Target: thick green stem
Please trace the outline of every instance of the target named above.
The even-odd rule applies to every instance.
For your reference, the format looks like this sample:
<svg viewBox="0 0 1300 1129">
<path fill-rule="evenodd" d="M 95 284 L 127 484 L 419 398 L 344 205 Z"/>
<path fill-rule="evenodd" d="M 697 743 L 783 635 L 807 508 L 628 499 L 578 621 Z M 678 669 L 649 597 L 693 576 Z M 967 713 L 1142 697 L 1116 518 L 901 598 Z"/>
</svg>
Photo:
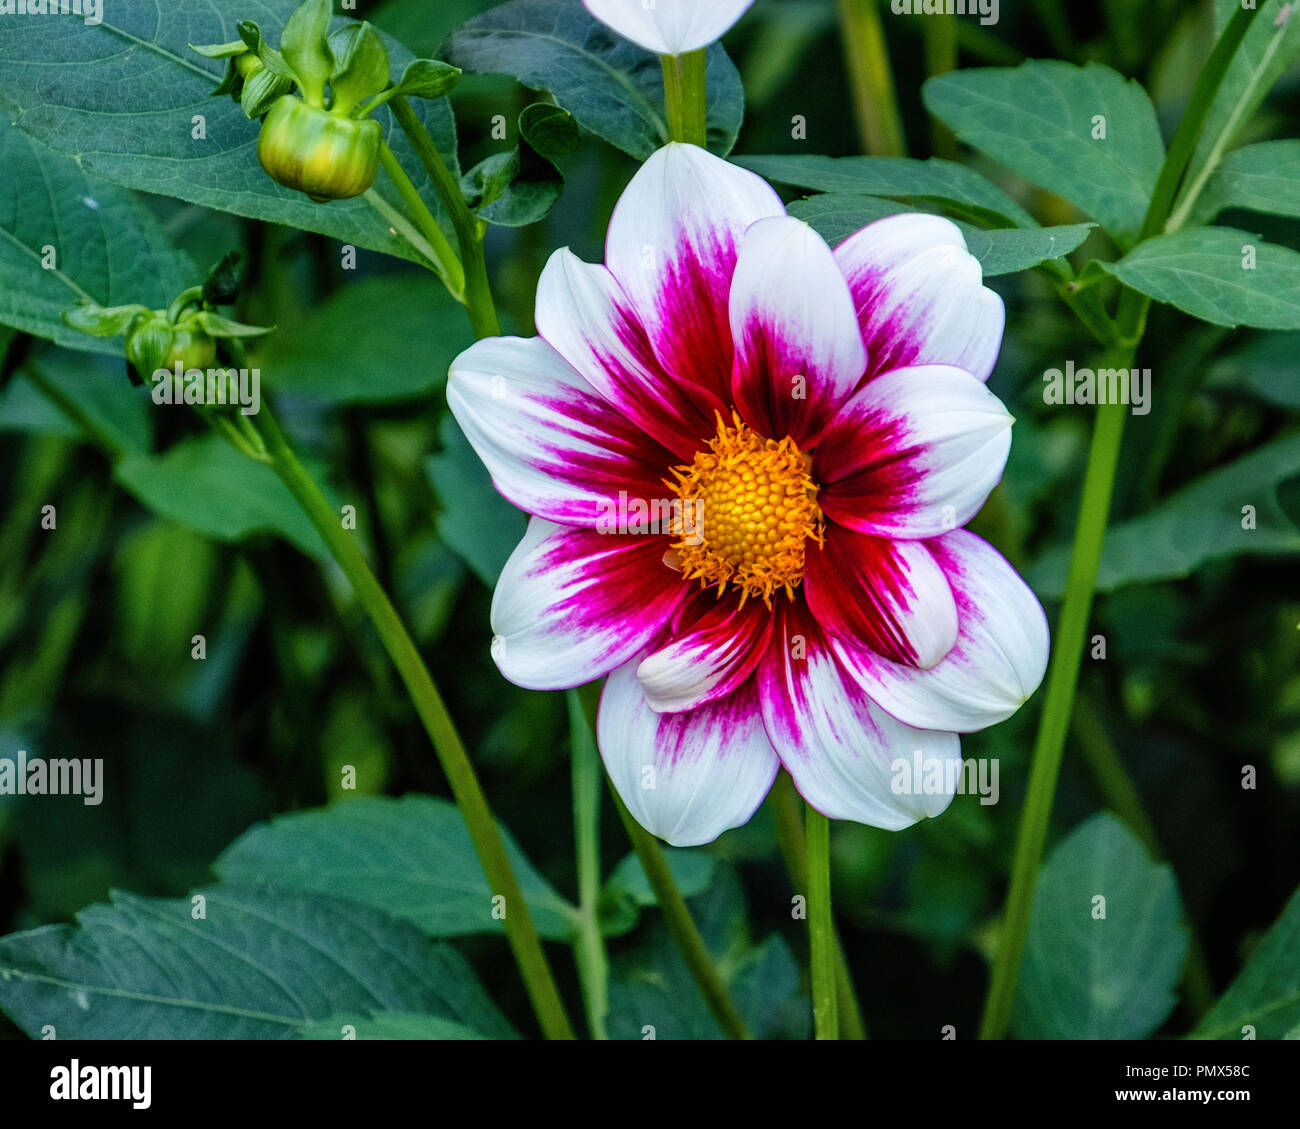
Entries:
<svg viewBox="0 0 1300 1129">
<path fill-rule="evenodd" d="M 500 336 L 501 329 L 492 296 L 487 270 L 482 227 L 470 212 L 457 182 L 427 131 L 405 97 L 399 96 L 392 99 L 390 108 L 397 122 L 407 135 L 452 222 L 458 241 L 465 277 L 464 302 L 477 338 Z"/>
<path fill-rule="evenodd" d="M 809 878 L 808 907 L 810 932 L 811 974 L 815 1035 L 817 1040 L 834 1040 L 839 1039 L 838 1006 L 835 977 L 833 916 L 831 902 L 829 820 L 809 804 L 806 815 L 806 830 Z"/>
<path fill-rule="evenodd" d="M 679 56 L 661 55 L 670 140 L 688 143 L 707 148 L 706 51 L 701 50 Z"/>
<path fill-rule="evenodd" d="M 892 72 L 880 17 L 874 0 L 838 0 L 846 62 L 852 93 L 855 116 L 864 153 L 877 156 L 906 156 L 907 149 Z"/>
<path fill-rule="evenodd" d="M 272 465 L 312 523 L 353 588 L 404 683 L 436 751 L 493 893 L 505 897 L 505 931 L 544 1035 L 549 1038 L 570 1039 L 574 1036 L 528 909 L 476 775 L 449 714 L 416 647 L 387 596 L 375 578 L 354 538 L 343 529 L 340 518 L 292 451 L 265 404 L 255 420 Z"/>
<path fill-rule="evenodd" d="M 568 691 L 567 698 L 571 737 L 572 787 L 579 895 L 580 924 L 575 946 L 576 958 L 583 990 L 590 1037 L 596 1040 L 608 1039 L 605 1021 L 608 1010 L 608 961 L 598 917 L 601 870 L 599 836 L 602 765 L 588 724 L 581 695 L 578 691 Z"/>
<path fill-rule="evenodd" d="M 744 1040 L 752 1037 L 734 1005 L 677 886 L 657 840 L 638 823 L 625 806 L 611 783 L 610 791 L 633 846 L 641 862 L 673 939 L 716 1020 L 729 1038 Z"/>
<path fill-rule="evenodd" d="M 439 225 L 388 145 L 384 143 L 381 149 L 381 161 L 384 168 L 397 187 L 413 219 L 428 245 L 434 269 L 457 301 L 465 303 L 465 272 L 460 260 Z"/>
</svg>

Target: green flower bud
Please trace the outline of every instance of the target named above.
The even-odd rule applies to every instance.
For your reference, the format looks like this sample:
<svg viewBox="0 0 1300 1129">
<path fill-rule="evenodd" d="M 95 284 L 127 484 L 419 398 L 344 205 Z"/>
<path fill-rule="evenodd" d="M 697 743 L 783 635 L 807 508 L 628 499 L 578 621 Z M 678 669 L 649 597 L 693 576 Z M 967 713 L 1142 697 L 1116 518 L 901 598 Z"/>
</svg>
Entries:
<svg viewBox="0 0 1300 1129">
<path fill-rule="evenodd" d="M 354 197 L 368 191 L 378 176 L 383 127 L 373 120 L 338 116 L 312 106 L 291 95 L 285 95 L 274 103 L 265 119 L 259 136 L 258 155 L 264 170 L 277 182 L 304 193 L 317 202 Z"/>
<path fill-rule="evenodd" d="M 207 370 L 216 366 L 218 348 L 213 338 L 192 318 L 188 318 L 175 325 L 169 322 L 164 312 L 155 312 L 152 316 L 139 319 L 127 333 L 125 349 L 127 359 L 142 379 L 148 382 L 159 369 L 174 371 L 179 362 L 183 372 L 192 369 Z"/>
</svg>

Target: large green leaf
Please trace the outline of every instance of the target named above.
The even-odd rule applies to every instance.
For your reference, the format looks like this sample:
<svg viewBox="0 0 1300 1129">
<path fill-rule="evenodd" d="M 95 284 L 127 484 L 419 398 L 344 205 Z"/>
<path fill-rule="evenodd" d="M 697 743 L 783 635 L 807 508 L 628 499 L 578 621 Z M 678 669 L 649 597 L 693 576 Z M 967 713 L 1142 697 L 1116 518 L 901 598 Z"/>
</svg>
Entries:
<svg viewBox="0 0 1300 1129">
<path fill-rule="evenodd" d="M 1154 110 L 1142 86 L 1095 62 L 1082 67 L 1055 60 L 1032 60 L 1016 68 L 985 68 L 957 71 L 929 79 L 923 90 L 925 105 L 963 139 L 1029 180 L 1069 200 L 1099 222 L 1125 250 L 1136 241 L 1165 154 Z"/>
<path fill-rule="evenodd" d="M 304 393 L 332 404 L 383 403 L 432 395 L 444 385 L 450 362 L 474 340 L 463 310 L 432 277 L 404 274 L 350 282 L 296 324 L 283 326 L 257 346 L 255 362 L 261 369 L 265 387 L 275 391 Z"/>
<path fill-rule="evenodd" d="M 1128 584 L 1185 577 L 1205 563 L 1239 554 L 1300 555 L 1300 532 L 1276 499 L 1279 486 L 1300 472 L 1300 435 L 1275 440 L 1182 488 L 1148 513 L 1115 526 L 1107 534 L 1097 584 L 1099 591 L 1111 591 Z M 1063 595 L 1070 551 L 1064 547 L 1051 551 L 1030 573 L 1031 584 L 1042 597 L 1055 598 Z"/>
<path fill-rule="evenodd" d="M 639 857 L 633 852 L 625 856 L 610 874 L 601 890 L 598 907 L 602 932 L 607 936 L 620 936 L 632 930 L 639 921 L 642 908 L 657 905 L 657 899 Z M 683 897 L 692 897 L 707 890 L 713 879 L 716 861 L 712 856 L 702 851 L 667 847 L 664 851 L 665 860 Z"/>
<path fill-rule="evenodd" d="M 1231 228 L 1214 227 L 1185 230 L 1147 240 L 1118 262 L 1100 264 L 1127 285 L 1158 301 L 1165 302 L 1209 323 L 1227 326 L 1243 325 L 1267 329 L 1300 329 L 1300 254 L 1288 248 L 1268 243 L 1251 234 Z"/>
<path fill-rule="evenodd" d="M 1300 368 L 1295 361 L 1300 355 L 1300 333 L 1263 333 L 1215 361 L 1210 365 L 1205 384 L 1206 389 L 1214 391 L 1227 390 L 1248 392 L 1259 399 L 1292 410 L 1300 409 Z"/>
<path fill-rule="evenodd" d="M 1104 812 L 1083 823 L 1052 852 L 1038 879 L 1013 1016 L 1013 1029 L 1019 1037 L 1047 1039 L 1135 1039 L 1148 1037 L 1167 1017 L 1176 1003 L 1175 990 L 1187 951 L 1188 933 L 1181 923 L 1181 903 L 1171 867 L 1150 861 L 1141 843 L 1116 817 Z"/>
<path fill-rule="evenodd" d="M 909 158 L 869 157 L 781 156 L 738 157 L 736 163 L 772 181 L 813 191 L 843 195 L 864 195 L 933 204 L 1002 227 L 1036 227 L 1036 221 L 1016 201 L 980 174 L 964 166 L 937 158 L 922 160 Z"/>
<path fill-rule="evenodd" d="M 1208 181 L 1197 213 L 1205 219 L 1212 219 L 1225 209 L 1233 208 L 1300 218 L 1300 140 L 1279 140 L 1252 145 L 1229 154 Z"/>
<path fill-rule="evenodd" d="M 107 307 L 137 303 L 164 308 L 181 290 L 200 281 L 193 263 L 173 246 L 158 222 L 140 198 L 90 173 L 73 158 L 55 153 L 13 127 L 4 113 L 0 116 L 0 259 L 0 322 L 74 349 L 122 354 L 122 340 L 95 338 L 68 328 L 61 320 L 61 312 L 87 298 Z M 5 25 L 21 21 L 0 21 L 0 39 Z"/>
<path fill-rule="evenodd" d="M 1255 1038 L 1292 1039 L 1299 1037 L 1296 1027 L 1300 1022 L 1300 892 L 1298 888 L 1278 919 L 1250 956 L 1244 969 L 1194 1031 L 1192 1038 L 1242 1040 L 1247 1026 L 1255 1027 Z"/>
<path fill-rule="evenodd" d="M 1093 225 L 1084 224 L 1037 228 L 979 228 L 960 220 L 954 220 L 962 230 L 968 248 L 979 261 L 985 278 L 1019 272 L 1062 257 L 1077 248 L 1088 237 Z M 833 247 L 877 218 L 911 211 L 906 205 L 866 196 L 826 194 L 795 202 L 789 206 L 790 213 L 806 221 Z"/>
<path fill-rule="evenodd" d="M 102 25 L 88 25 L 78 18 L 0 20 L 0 101 L 20 130 L 75 158 L 84 170 L 123 185 L 254 218 L 326 234 L 355 245 L 420 261 L 420 256 L 398 232 L 411 229 L 398 193 L 384 174 L 366 197 L 320 205 L 269 180 L 255 156 L 258 128 L 229 97 L 212 98 L 226 64 L 199 56 L 187 45 L 231 42 L 239 37 L 235 23 L 246 18 L 258 22 L 270 42 L 278 43 L 282 26 L 299 0 L 242 0 L 236 5 L 142 2 L 106 5 Z M 446 101 L 415 100 L 412 105 L 455 172 L 455 125 Z M 436 199 L 422 166 L 384 108 L 375 116 L 386 125 L 390 145 L 427 200 Z M 394 40 L 386 41 L 396 75 L 414 58 Z M 206 139 L 193 138 L 195 115 L 205 119 Z"/>
<path fill-rule="evenodd" d="M 312 1023 L 342 1013 L 396 1011 L 439 1017 L 494 1037 L 511 1037 L 512 1031 L 479 984 L 467 963 L 449 945 L 432 943 L 411 926 L 355 902 L 295 891 L 220 886 L 202 890 L 204 917 L 197 919 L 193 901 L 151 899 L 117 892 L 109 905 L 95 905 L 78 914 L 78 926 L 54 925 L 0 939 L 0 1007 L 34 1039 L 52 1025 L 58 1039 L 271 1039 L 291 1037 Z"/>
<path fill-rule="evenodd" d="M 298 1033 L 299 1039 L 321 1041 L 338 1041 L 346 1039 L 446 1041 L 481 1040 L 486 1037 L 468 1027 L 439 1017 L 399 1012 L 376 1012 L 370 1015 L 338 1015 L 314 1022 L 301 1028 Z"/>
<path fill-rule="evenodd" d="M 155 512 L 218 541 L 235 542 L 260 533 L 269 533 L 283 537 L 306 554 L 323 560 L 327 552 L 323 542 L 285 486 L 268 466 L 247 458 L 214 434 L 184 440 L 161 455 L 129 454 L 117 463 L 113 472 L 117 482 Z"/>
<path fill-rule="evenodd" d="M 434 797 L 411 795 L 399 800 L 362 796 L 323 809 L 277 817 L 268 824 L 257 825 L 228 848 L 213 865 L 222 880 L 243 883 L 263 882 L 357 900 L 412 924 L 431 936 L 503 932 L 503 922 L 494 916 L 493 896 L 462 818 L 454 804 Z M 575 912 L 537 872 L 503 828 L 508 853 L 540 935 L 565 940 L 573 934 Z"/>
<path fill-rule="evenodd" d="M 531 89 L 548 91 L 590 131 L 635 157 L 645 159 L 668 140 L 662 70 L 659 58 L 612 33 L 575 0 L 511 0 L 469 21 L 446 41 L 442 56 L 468 72 L 511 74 Z M 709 48 L 707 67 L 707 115 L 709 148 L 725 156 L 734 146 L 743 117 L 744 99 L 739 74 L 719 43 Z"/>
</svg>

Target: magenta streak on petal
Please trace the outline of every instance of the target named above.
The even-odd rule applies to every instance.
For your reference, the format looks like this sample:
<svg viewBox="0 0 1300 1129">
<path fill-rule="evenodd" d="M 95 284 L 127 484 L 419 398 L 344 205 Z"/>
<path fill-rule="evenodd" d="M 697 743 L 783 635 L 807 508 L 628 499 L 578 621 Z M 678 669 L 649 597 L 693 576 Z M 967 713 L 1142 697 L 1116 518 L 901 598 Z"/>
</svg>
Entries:
<svg viewBox="0 0 1300 1129">
<path fill-rule="evenodd" d="M 893 542 L 830 526 L 827 531 L 825 549 L 808 553 L 805 580 L 809 610 L 826 629 L 897 662 L 916 666 L 918 654 L 899 618 L 899 611 L 913 606 L 918 595 Z"/>
<path fill-rule="evenodd" d="M 707 750 L 715 750 L 714 759 L 720 763 L 733 753 L 744 755 L 749 744 L 745 736 L 753 724 L 758 723 L 759 705 L 755 681 L 751 678 L 728 696 L 682 713 L 656 715 L 658 719 L 655 746 L 655 766 L 661 768 L 696 759 Z"/>
<path fill-rule="evenodd" d="M 820 371 L 815 358 L 809 357 L 800 343 L 790 341 L 777 326 L 765 324 L 762 315 L 754 314 L 747 319 L 742 346 L 736 356 L 732 380 L 732 390 L 737 408 L 745 422 L 755 431 L 769 438 L 780 439 L 789 436 L 803 449 L 810 449 L 816 445 L 837 404 L 827 399 L 825 389 L 834 387 L 834 380 Z M 802 396 L 796 396 L 795 379 L 803 377 Z"/>
<path fill-rule="evenodd" d="M 854 399 L 845 404 L 827 429 L 814 456 L 813 478 L 822 486 L 817 500 L 828 519 L 861 532 L 880 532 L 878 525 L 882 514 L 897 520 L 925 508 L 921 490 L 930 469 L 924 446 L 913 442 L 906 418 Z"/>
</svg>

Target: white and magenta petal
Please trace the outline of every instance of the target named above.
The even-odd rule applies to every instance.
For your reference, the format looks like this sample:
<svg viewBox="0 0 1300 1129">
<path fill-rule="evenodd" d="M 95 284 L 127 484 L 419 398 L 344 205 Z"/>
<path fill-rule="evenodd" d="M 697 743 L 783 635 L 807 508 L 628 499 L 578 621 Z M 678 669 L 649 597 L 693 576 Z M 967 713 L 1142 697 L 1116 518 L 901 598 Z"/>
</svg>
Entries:
<svg viewBox="0 0 1300 1129">
<path fill-rule="evenodd" d="M 609 534 L 563 526 L 533 517 L 523 539 L 506 564 L 494 593 L 491 610 L 493 657 L 504 676 L 516 685 L 535 690 L 569 689 L 594 680 L 626 662 L 654 639 L 689 591 L 679 575 L 662 562 L 668 540 L 655 535 Z"/>
<path fill-rule="evenodd" d="M 832 641 L 838 655 L 867 693 L 888 712 L 907 724 L 964 732 L 973 732 L 1006 720 L 1036 691 L 1044 676 L 1050 651 L 1047 619 L 1036 596 L 1001 554 L 978 536 L 965 530 L 955 530 L 929 544 L 956 597 L 960 629 L 957 643 L 943 660 L 929 670 L 918 670 L 862 652 L 838 640 Z"/>
<path fill-rule="evenodd" d="M 975 516 L 1002 475 L 1010 448 L 1013 417 L 985 385 L 961 369 L 941 364 L 895 370 L 873 379 L 843 405 L 815 453 L 814 474 L 823 487 L 817 499 L 828 519 L 858 531 L 882 537 L 930 538 L 961 526 Z"/>
<path fill-rule="evenodd" d="M 760 178 L 692 145 L 673 143 L 655 152 L 634 176 L 616 206 L 607 233 L 606 264 L 644 325 L 658 360 L 670 378 L 720 402 L 729 401 L 733 354 L 728 301 L 741 237 L 759 219 L 786 214 L 779 196 Z"/>
<path fill-rule="evenodd" d="M 851 290 L 869 356 L 869 377 L 904 366 L 947 364 L 965 369 L 981 380 L 987 380 L 998 357 L 1005 321 L 1003 299 L 983 284 L 980 263 L 968 252 L 961 230 L 945 218 L 921 214 L 904 214 L 880 219 L 850 237 L 836 249 L 835 256 Z"/>
<path fill-rule="evenodd" d="M 924 730 L 905 725 L 879 708 L 832 654 L 817 624 L 798 603 L 783 604 L 767 657 L 759 666 L 758 677 L 764 720 L 771 741 L 800 793 L 810 805 L 829 818 L 850 820 L 889 830 L 898 830 L 944 811 L 955 793 L 961 758 L 959 740 L 955 733 Z"/>
<path fill-rule="evenodd" d="M 664 493 L 663 474 L 676 460 L 607 402 L 543 339 L 500 338 L 481 340 L 451 363 L 447 399 L 458 423 L 488 469 L 499 492 L 517 507 L 555 522 L 595 528 L 602 516 L 617 509 L 621 498 L 659 499 Z"/>
<path fill-rule="evenodd" d="M 584 0 L 585 6 L 592 15 L 622 36 L 647 50 L 660 55 L 678 55 L 702 49 L 721 38 L 752 5 L 753 0 L 624 0 Z"/>
<path fill-rule="evenodd" d="M 945 574 L 923 541 L 894 541 L 860 534 L 833 524 L 827 527 L 824 547 L 807 546 L 805 574 L 806 599 L 811 614 L 828 633 L 910 667 L 930 668 L 940 661 L 955 644 L 958 634 L 958 610 Z"/>
<path fill-rule="evenodd" d="M 853 392 L 866 370 L 867 358 L 851 296 L 828 245 L 809 225 L 790 216 L 760 220 L 747 231 L 741 244 L 730 296 L 730 320 L 735 349 L 732 391 L 738 410 L 753 429 L 771 438 L 791 437 L 802 447 L 812 447 L 838 407 Z"/>
<path fill-rule="evenodd" d="M 644 330 L 617 282 L 606 267 L 584 263 L 566 248 L 555 251 L 539 279 L 536 303 L 536 323 L 539 334 L 623 416 L 686 462 L 714 435 L 716 413 L 726 414 L 726 404 L 704 389 L 668 378 L 658 362 Z"/>
<path fill-rule="evenodd" d="M 715 591 L 697 591 L 677 610 L 663 645 L 646 657 L 636 671 L 650 707 L 657 712 L 681 712 L 732 693 L 751 675 L 767 646 L 772 628 L 772 613 L 757 599 L 741 605 L 736 597 L 719 597 Z"/>
<path fill-rule="evenodd" d="M 675 846 L 693 846 L 710 842 L 729 829 L 746 823 L 765 797 L 781 764 L 765 731 L 752 678 L 728 696 L 683 713 L 657 713 L 650 707 L 636 673 L 642 659 L 636 658 L 610 675 L 602 694 L 597 723 L 598 745 L 613 785 L 635 819 L 651 833 Z"/>
</svg>

